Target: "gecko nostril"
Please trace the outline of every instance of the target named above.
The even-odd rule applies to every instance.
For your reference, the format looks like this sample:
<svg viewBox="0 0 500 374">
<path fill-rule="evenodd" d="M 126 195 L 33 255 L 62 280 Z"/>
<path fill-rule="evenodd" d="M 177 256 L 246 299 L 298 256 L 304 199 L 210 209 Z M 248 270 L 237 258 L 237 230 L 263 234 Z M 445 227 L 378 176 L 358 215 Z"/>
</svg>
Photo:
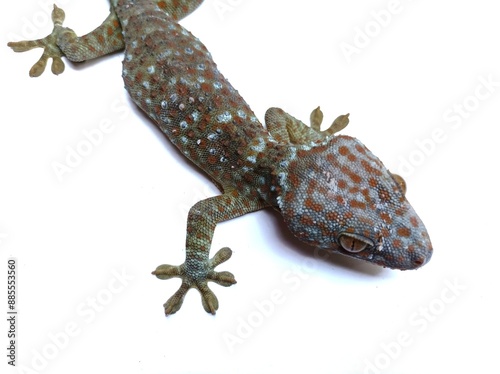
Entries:
<svg viewBox="0 0 500 374">
<path fill-rule="evenodd" d="M 425 262 L 425 259 L 422 257 L 420 257 L 413 260 L 414 265 L 418 266 L 422 266 Z"/>
</svg>

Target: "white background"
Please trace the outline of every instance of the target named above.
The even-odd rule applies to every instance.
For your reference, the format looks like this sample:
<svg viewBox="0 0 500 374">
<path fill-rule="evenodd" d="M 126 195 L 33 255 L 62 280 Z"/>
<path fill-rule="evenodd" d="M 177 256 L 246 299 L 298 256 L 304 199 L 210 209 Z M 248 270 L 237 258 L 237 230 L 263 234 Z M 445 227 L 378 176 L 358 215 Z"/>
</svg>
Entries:
<svg viewBox="0 0 500 374">
<path fill-rule="evenodd" d="M 499 244 L 497 240 L 499 203 L 497 187 L 500 83 L 500 36 L 499 9 L 494 1 L 409 0 L 393 1 L 325 1 L 258 0 L 248 1 L 210 0 L 182 23 L 205 43 L 224 74 L 240 92 L 262 121 L 266 108 L 276 105 L 307 122 L 310 110 L 321 104 L 328 122 L 341 113 L 351 112 L 351 124 L 343 132 L 361 139 L 391 170 L 403 173 L 408 185 L 408 197 L 428 228 L 435 250 L 431 262 L 418 271 L 398 272 L 341 257 L 323 262 L 289 235 L 276 212 L 262 211 L 218 225 L 214 238 L 212 252 L 226 245 L 234 250 L 233 258 L 218 269 L 233 271 L 239 283 L 229 289 L 213 285 L 221 306 L 215 318 L 203 311 L 197 291 L 190 291 L 180 312 L 166 319 L 161 305 L 178 288 L 179 280 L 161 281 L 149 274 L 160 263 L 182 263 L 187 209 L 198 200 L 218 193 L 208 179 L 188 164 L 127 98 L 121 78 L 121 54 L 80 65 L 69 65 L 59 78 L 47 72 L 35 80 L 26 74 L 41 50 L 17 55 L 4 45 L 11 39 L 41 37 L 51 31 L 43 1 L 32 0 L 5 4 L 0 16 L 1 44 L 0 196 L 1 310 L 6 309 L 6 268 L 9 255 L 18 259 L 18 371 L 9 368 L 8 373 L 353 373 L 483 373 L 497 370 L 499 326 L 498 279 Z M 108 5 L 105 0 L 65 1 L 66 24 L 82 35 L 97 26 L 107 15 Z M 53 170 L 54 162 L 64 163 L 70 149 L 76 149 L 85 139 L 84 131 L 96 130 L 104 120 L 113 129 L 60 181 Z M 1 324 L 1 366 L 6 368 L 7 324 Z M 359 49 L 348 59 L 342 49 L 347 43 Z M 229 4 L 225 13 L 215 9 L 222 4 Z M 363 40 L 359 32 L 366 30 L 372 35 Z"/>
</svg>

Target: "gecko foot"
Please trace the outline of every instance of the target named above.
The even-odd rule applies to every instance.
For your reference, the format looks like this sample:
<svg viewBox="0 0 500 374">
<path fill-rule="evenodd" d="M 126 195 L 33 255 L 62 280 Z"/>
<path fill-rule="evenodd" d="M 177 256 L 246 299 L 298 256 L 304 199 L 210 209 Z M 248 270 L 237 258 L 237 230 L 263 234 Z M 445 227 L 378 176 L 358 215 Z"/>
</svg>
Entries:
<svg viewBox="0 0 500 374">
<path fill-rule="evenodd" d="M 319 106 L 313 110 L 310 116 L 311 128 L 319 133 L 325 133 L 325 135 L 332 135 L 342 130 L 348 125 L 349 121 L 349 114 L 341 115 L 335 119 L 331 126 L 327 129 L 321 132 L 321 125 L 323 121 L 323 114 Z"/>
<path fill-rule="evenodd" d="M 57 45 L 57 41 L 62 31 L 73 33 L 73 30 L 61 27 L 65 18 L 65 14 L 63 10 L 55 5 L 52 14 L 52 19 L 54 26 L 53 31 L 47 37 L 36 40 L 28 40 L 16 42 L 9 42 L 7 45 L 12 48 L 16 52 L 24 52 L 36 48 L 43 48 L 44 52 L 38 61 L 31 67 L 29 74 L 32 77 L 38 77 L 44 72 L 49 58 L 52 58 L 52 62 L 51 69 L 52 73 L 56 75 L 60 74 L 64 71 L 65 67 L 64 63 L 61 58 L 64 54 Z"/>
<path fill-rule="evenodd" d="M 219 306 L 218 299 L 208 286 L 208 282 L 211 281 L 223 286 L 228 287 L 236 283 L 236 281 L 233 274 L 227 271 L 221 272 L 214 271 L 215 267 L 231 258 L 232 251 L 226 247 L 219 250 L 212 259 L 208 260 L 206 264 L 200 270 L 200 266 L 190 266 L 188 261 L 179 266 L 165 265 L 158 266 L 156 270 L 151 273 L 160 279 L 170 279 L 176 277 L 183 279 L 180 288 L 167 301 L 164 305 L 166 316 L 176 313 L 181 308 L 184 298 L 189 289 L 194 288 L 200 292 L 204 309 L 207 313 L 215 314 Z"/>
</svg>

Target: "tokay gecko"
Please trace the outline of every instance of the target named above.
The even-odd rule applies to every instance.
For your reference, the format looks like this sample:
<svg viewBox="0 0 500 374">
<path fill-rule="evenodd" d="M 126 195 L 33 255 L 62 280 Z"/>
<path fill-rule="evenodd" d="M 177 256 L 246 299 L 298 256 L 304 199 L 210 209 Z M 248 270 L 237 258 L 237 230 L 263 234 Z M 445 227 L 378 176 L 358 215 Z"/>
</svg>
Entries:
<svg viewBox="0 0 500 374">
<path fill-rule="evenodd" d="M 318 249 L 343 254 L 382 266 L 401 270 L 418 268 L 428 262 L 432 254 L 432 246 L 425 227 L 405 197 L 405 181 L 391 172 L 356 138 L 336 134 L 348 124 L 348 115 L 340 115 L 327 130 L 320 131 L 323 116 L 319 107 L 312 112 L 310 127 L 278 108 L 270 108 L 265 114 L 266 128 L 262 126 L 246 102 L 218 70 L 205 46 L 177 22 L 198 7 L 204 0 L 112 0 L 110 14 L 102 24 L 87 35 L 79 37 L 70 29 L 62 26 L 65 16 L 63 11 L 55 5 L 52 15 L 54 29 L 48 37 L 34 41 L 12 42 L 8 44 L 17 53 L 37 47 L 44 48 L 43 56 L 30 70 L 30 76 L 40 76 L 45 69 L 48 59 L 52 59 L 52 72 L 59 75 L 64 69 L 63 56 L 74 62 L 87 60 L 124 49 L 123 76 L 125 87 L 134 101 L 179 150 L 210 177 L 220 190 L 222 194 L 198 202 L 189 211 L 187 221 L 186 258 L 182 266 L 161 265 L 152 273 L 160 279 L 181 278 L 183 283 L 164 305 L 166 315 L 173 314 L 181 308 L 186 293 L 193 287 L 200 292 L 204 309 L 214 315 L 218 307 L 218 299 L 208 286 L 209 280 L 225 287 L 236 283 L 233 273 L 215 271 L 215 267 L 231 258 L 231 250 L 225 247 L 209 258 L 213 233 L 218 223 L 270 206 L 280 212 L 288 228 L 299 240 Z"/>
</svg>

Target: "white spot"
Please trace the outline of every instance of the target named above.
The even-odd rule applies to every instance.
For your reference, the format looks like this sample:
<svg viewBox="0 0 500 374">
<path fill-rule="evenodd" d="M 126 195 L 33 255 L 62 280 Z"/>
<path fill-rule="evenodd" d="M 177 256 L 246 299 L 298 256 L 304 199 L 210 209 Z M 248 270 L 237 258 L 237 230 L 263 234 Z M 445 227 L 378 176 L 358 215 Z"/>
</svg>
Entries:
<svg viewBox="0 0 500 374">
<path fill-rule="evenodd" d="M 168 104 L 166 100 L 162 100 L 164 101 L 161 101 L 161 107 L 162 109 L 166 109 L 168 108 Z"/>
<path fill-rule="evenodd" d="M 284 160 L 280 162 L 279 165 L 282 168 L 287 168 L 289 164 L 289 162 L 285 160 Z"/>
<path fill-rule="evenodd" d="M 254 155 L 247 157 L 247 161 L 248 161 L 255 164 L 256 162 L 256 156 Z"/>
<path fill-rule="evenodd" d="M 149 74 L 153 74 L 155 71 L 155 67 L 153 66 L 149 66 L 147 69 L 147 70 Z"/>
<path fill-rule="evenodd" d="M 171 56 L 172 52 L 170 49 L 168 49 L 164 51 L 158 55 L 158 60 L 165 60 L 167 56 L 168 57 Z"/>
<path fill-rule="evenodd" d="M 265 143 L 263 139 L 261 138 L 259 138 L 259 143 L 251 146 L 251 149 L 257 152 L 261 152 L 264 151 L 265 147 Z"/>
<path fill-rule="evenodd" d="M 216 117 L 218 122 L 221 123 L 229 123 L 232 119 L 232 114 L 227 111 L 221 114 L 220 114 Z"/>
<path fill-rule="evenodd" d="M 200 118 L 200 113 L 198 111 L 194 111 L 191 115 L 191 116 L 196 123 Z"/>
</svg>

